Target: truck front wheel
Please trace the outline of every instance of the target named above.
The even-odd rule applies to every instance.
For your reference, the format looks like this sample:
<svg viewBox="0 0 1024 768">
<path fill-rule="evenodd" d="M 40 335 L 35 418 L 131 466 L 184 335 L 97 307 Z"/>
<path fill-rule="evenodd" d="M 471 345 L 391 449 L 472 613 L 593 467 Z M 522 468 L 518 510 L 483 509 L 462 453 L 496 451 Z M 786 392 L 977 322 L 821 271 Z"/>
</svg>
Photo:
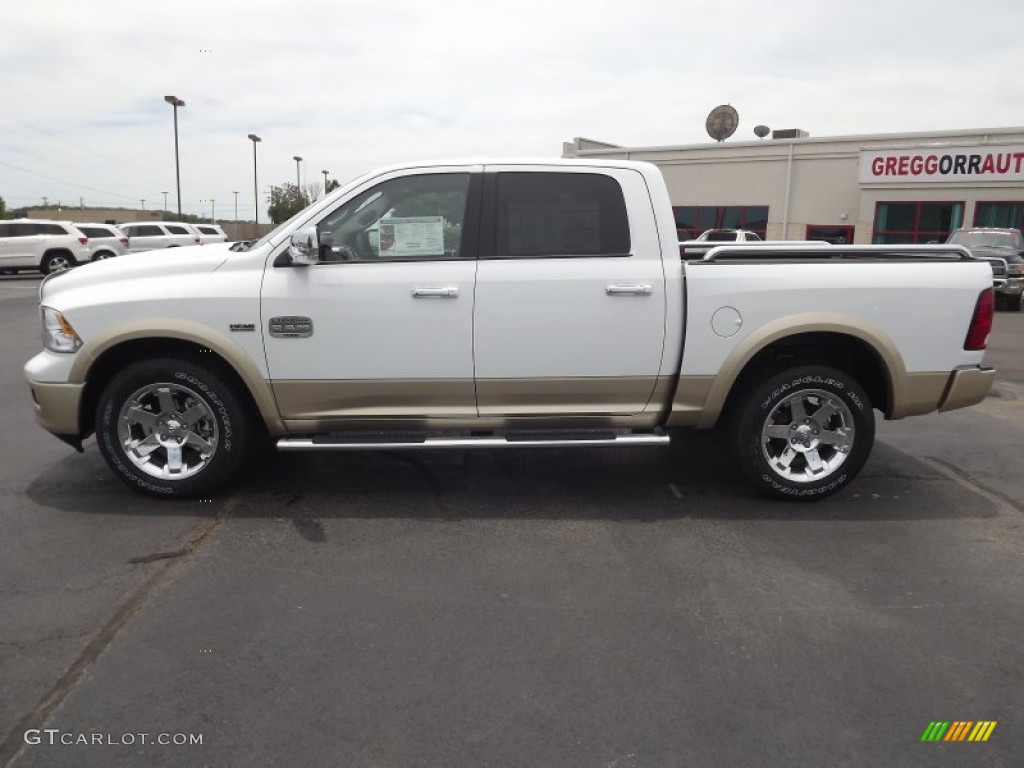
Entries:
<svg viewBox="0 0 1024 768">
<path fill-rule="evenodd" d="M 872 406 L 863 388 L 847 373 L 831 367 L 810 365 L 792 368 L 751 386 L 742 392 L 728 427 L 733 452 L 745 476 L 761 493 L 778 498 L 811 500 L 835 493 L 847 485 L 863 467 L 873 444 L 875 427 Z"/>
<path fill-rule="evenodd" d="M 240 467 L 251 439 L 251 427 L 242 403 L 229 384 L 214 371 L 200 364 L 181 359 L 144 360 L 127 367 L 108 384 L 99 399 L 96 415 L 97 442 L 104 458 L 115 474 L 132 487 L 154 496 L 167 497 L 207 496 L 230 480 Z"/>
</svg>

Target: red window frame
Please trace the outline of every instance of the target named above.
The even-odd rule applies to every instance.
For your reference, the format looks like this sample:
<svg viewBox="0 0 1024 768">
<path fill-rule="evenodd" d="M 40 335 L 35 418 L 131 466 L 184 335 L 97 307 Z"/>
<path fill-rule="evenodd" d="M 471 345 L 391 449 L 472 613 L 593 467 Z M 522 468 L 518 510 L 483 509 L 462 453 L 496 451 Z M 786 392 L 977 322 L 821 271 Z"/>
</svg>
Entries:
<svg viewBox="0 0 1024 768">
<path fill-rule="evenodd" d="M 889 201 L 876 201 L 872 235 L 872 243 L 881 244 L 886 242 L 878 238 L 892 235 L 903 237 L 909 235 L 911 244 L 926 243 L 933 240 L 944 241 L 953 230 L 963 226 L 963 222 L 965 210 L 965 200 L 934 200 L 912 201 L 891 200 Z M 949 231 L 929 230 L 920 229 L 921 209 L 923 205 L 937 205 L 960 206 L 960 216 L 959 221 L 952 221 Z M 894 230 L 890 229 L 882 230 L 878 229 L 879 209 L 883 205 L 916 205 L 913 230 L 904 229 Z"/>
<path fill-rule="evenodd" d="M 972 226 L 977 227 L 992 226 L 979 223 L 979 208 L 986 205 L 1009 205 L 1024 206 L 1024 200 L 979 200 L 975 202 L 974 209 L 973 222 Z M 1024 233 L 1024 220 L 1016 227 Z"/>
</svg>

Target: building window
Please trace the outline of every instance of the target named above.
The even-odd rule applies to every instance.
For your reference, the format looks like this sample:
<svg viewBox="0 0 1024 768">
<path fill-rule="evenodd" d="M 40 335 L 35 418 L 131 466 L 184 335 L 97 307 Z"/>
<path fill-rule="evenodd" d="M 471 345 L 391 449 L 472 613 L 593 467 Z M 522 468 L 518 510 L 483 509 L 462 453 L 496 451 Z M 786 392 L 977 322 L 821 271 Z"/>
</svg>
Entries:
<svg viewBox="0 0 1024 768">
<path fill-rule="evenodd" d="M 744 229 L 754 231 L 762 240 L 766 239 L 769 207 L 757 205 L 747 206 L 678 206 L 673 208 L 679 240 L 692 240 L 705 231 L 712 229 Z"/>
<path fill-rule="evenodd" d="M 825 241 L 832 244 L 852 244 L 854 240 L 855 227 L 850 225 L 808 225 L 806 232 L 806 240 Z"/>
<path fill-rule="evenodd" d="M 872 242 L 876 244 L 911 244 L 935 242 L 944 242 L 952 230 L 962 226 L 964 202 L 878 202 L 876 206 L 876 210 Z"/>
<path fill-rule="evenodd" d="M 975 208 L 974 227 L 1014 228 L 1024 230 L 1024 202 L 978 202 Z"/>
</svg>

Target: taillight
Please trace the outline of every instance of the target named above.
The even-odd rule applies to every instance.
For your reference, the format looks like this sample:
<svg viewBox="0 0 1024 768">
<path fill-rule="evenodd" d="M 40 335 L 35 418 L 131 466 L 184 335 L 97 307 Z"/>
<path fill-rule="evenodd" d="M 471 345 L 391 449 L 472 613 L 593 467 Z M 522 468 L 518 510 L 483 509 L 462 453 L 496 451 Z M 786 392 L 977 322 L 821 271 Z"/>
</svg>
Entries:
<svg viewBox="0 0 1024 768">
<path fill-rule="evenodd" d="M 129 244 L 129 240 L 127 237 L 123 237 L 119 239 L 121 240 L 119 241 L 123 244 L 121 245 L 128 246 Z"/>
<path fill-rule="evenodd" d="M 979 294 L 964 345 L 965 351 L 980 351 L 986 349 L 987 338 L 992 328 L 994 312 L 994 290 L 990 288 L 984 290 Z"/>
<path fill-rule="evenodd" d="M 88 237 L 78 237 L 77 239 L 81 245 L 86 245 L 88 241 Z"/>
</svg>

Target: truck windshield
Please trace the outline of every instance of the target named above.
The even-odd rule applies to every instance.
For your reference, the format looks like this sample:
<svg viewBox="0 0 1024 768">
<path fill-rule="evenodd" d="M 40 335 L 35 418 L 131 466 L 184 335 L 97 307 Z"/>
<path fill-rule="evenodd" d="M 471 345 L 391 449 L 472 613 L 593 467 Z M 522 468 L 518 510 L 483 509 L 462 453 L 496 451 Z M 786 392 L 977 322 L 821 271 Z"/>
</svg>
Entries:
<svg viewBox="0 0 1024 768">
<path fill-rule="evenodd" d="M 995 232 L 954 232 L 949 239 L 949 243 L 962 245 L 970 247 L 988 247 L 1021 249 L 1021 236 L 1013 233 Z"/>
</svg>

